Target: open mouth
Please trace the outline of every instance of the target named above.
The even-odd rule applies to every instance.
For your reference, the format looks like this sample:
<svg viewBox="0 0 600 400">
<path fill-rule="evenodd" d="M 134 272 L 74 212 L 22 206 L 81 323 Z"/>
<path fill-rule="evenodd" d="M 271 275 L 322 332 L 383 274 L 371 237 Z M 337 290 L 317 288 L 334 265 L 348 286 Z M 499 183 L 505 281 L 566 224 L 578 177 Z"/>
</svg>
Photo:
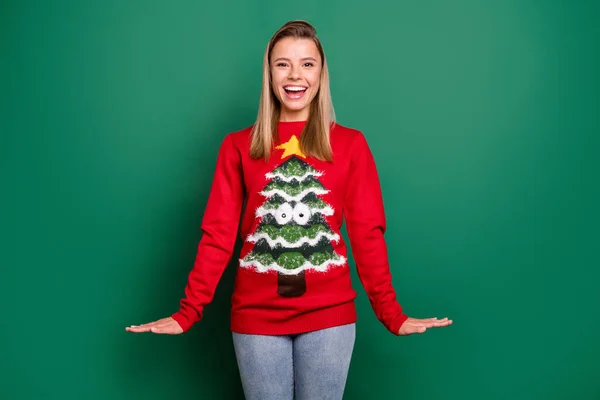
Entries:
<svg viewBox="0 0 600 400">
<path fill-rule="evenodd" d="M 293 99 L 301 99 L 307 90 L 307 87 L 299 86 L 285 86 L 284 89 L 288 98 Z"/>
</svg>

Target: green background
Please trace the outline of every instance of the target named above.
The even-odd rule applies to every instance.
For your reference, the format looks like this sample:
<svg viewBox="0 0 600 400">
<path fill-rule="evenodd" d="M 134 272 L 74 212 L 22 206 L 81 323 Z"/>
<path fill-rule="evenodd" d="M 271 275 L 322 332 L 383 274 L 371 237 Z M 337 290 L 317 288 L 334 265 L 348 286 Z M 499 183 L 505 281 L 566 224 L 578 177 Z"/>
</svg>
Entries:
<svg viewBox="0 0 600 400">
<path fill-rule="evenodd" d="M 379 166 L 388 222 L 387 238 L 394 281 L 400 302 L 411 317 L 452 317 L 455 325 L 416 336 L 395 338 L 376 319 L 354 271 L 359 317 L 356 346 L 346 389 L 346 399 L 600 399 L 599 290 L 599 102 L 598 3 L 581 1 L 316 1 L 294 2 L 109 1 L 87 2 L 3 1 L 0 6 L 0 244 L 2 325 L 0 329 L 0 399 L 230 399 L 243 397 L 229 330 L 229 309 L 236 262 L 228 268 L 203 321 L 182 337 L 126 334 L 125 326 L 162 318 L 176 310 L 200 240 L 200 224 L 220 143 L 225 134 L 251 125 L 257 113 L 263 51 L 274 30 L 290 19 L 306 19 L 316 26 L 328 57 L 338 123 L 364 131 Z"/>
</svg>

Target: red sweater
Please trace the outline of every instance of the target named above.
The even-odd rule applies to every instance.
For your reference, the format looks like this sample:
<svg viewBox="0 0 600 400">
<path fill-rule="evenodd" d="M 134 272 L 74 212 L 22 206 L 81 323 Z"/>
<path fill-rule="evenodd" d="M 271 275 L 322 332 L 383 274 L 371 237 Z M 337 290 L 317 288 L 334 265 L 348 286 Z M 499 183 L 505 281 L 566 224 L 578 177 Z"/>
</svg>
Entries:
<svg viewBox="0 0 600 400">
<path fill-rule="evenodd" d="M 384 210 L 378 174 L 372 154 L 362 133 L 336 124 L 330 135 L 334 162 L 322 162 L 301 152 L 297 143 L 306 122 L 279 122 L 278 129 L 279 138 L 268 162 L 249 158 L 250 127 L 227 135 L 221 144 L 213 182 L 201 227 L 203 234 L 179 311 L 172 315 L 185 332 L 202 318 L 204 306 L 211 302 L 218 282 L 232 257 L 244 200 L 246 204 L 241 222 L 241 234 L 244 241 L 239 260 L 232 299 L 231 330 L 239 333 L 273 335 L 301 333 L 356 322 L 355 293 L 351 285 L 346 245 L 339 231 L 344 217 L 358 273 L 376 316 L 390 332 L 397 335 L 401 325 L 407 318 L 397 300 L 392 283 L 384 234 L 386 227 Z"/>
</svg>

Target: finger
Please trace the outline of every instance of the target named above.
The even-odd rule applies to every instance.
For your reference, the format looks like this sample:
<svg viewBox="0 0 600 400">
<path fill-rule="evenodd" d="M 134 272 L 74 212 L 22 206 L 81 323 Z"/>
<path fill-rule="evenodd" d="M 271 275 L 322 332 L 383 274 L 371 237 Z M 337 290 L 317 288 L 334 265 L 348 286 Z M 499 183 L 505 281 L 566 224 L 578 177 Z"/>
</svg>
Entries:
<svg viewBox="0 0 600 400">
<path fill-rule="evenodd" d="M 131 328 L 138 329 L 150 329 L 153 325 L 154 327 L 154 323 L 148 323 L 144 324 L 137 326 L 132 325 Z"/>
<path fill-rule="evenodd" d="M 146 324 L 141 325 L 144 326 L 148 326 L 150 327 L 163 325 L 169 323 L 169 321 L 167 318 L 163 318 Z"/>
<path fill-rule="evenodd" d="M 438 319 L 437 317 L 435 318 L 430 318 L 422 321 L 435 324 L 439 323 L 443 323 L 449 320 L 448 319 L 447 317 L 446 317 L 442 319 Z"/>
<path fill-rule="evenodd" d="M 437 322 L 429 320 L 430 319 L 427 319 L 423 320 L 419 320 L 419 321 L 414 323 L 415 326 L 418 327 L 423 327 L 430 328 L 436 326 Z"/>
<path fill-rule="evenodd" d="M 141 326 L 152 326 L 158 324 L 160 324 L 166 322 L 166 318 L 165 318 L 150 322 L 140 325 Z"/>
<path fill-rule="evenodd" d="M 149 332 L 151 328 L 149 327 L 143 327 L 140 326 L 136 327 L 130 327 L 126 328 L 127 331 L 137 333 L 145 332 Z"/>
<path fill-rule="evenodd" d="M 436 323 L 444 320 L 440 320 L 436 317 L 432 317 L 434 318 L 417 319 L 413 319 L 409 322 L 420 325 L 424 325 L 428 326 L 430 324 Z"/>
<path fill-rule="evenodd" d="M 409 335 L 418 333 L 422 333 L 426 332 L 427 328 L 440 327 L 448 326 L 452 324 L 452 320 L 449 320 L 447 317 L 439 321 L 437 318 L 417 319 L 412 318 L 406 321 L 403 325 L 401 331 L 400 335 Z"/>
<path fill-rule="evenodd" d="M 135 330 L 148 330 L 152 327 L 147 325 L 145 326 L 131 326 L 130 329 Z"/>
<path fill-rule="evenodd" d="M 448 321 L 439 322 L 441 323 L 437 323 L 433 326 L 438 327 L 443 327 L 448 326 L 452 324 L 452 320 L 446 320 Z"/>
<path fill-rule="evenodd" d="M 167 318 L 166 318 L 152 322 L 143 324 L 138 326 L 132 325 L 127 329 L 126 330 L 133 332 L 150 332 L 153 327 L 164 327 L 169 326 L 172 321 Z"/>
<path fill-rule="evenodd" d="M 426 320 L 427 321 L 434 322 L 438 322 L 447 320 L 447 317 L 442 319 L 440 319 L 436 317 L 435 318 L 431 318 Z"/>
</svg>

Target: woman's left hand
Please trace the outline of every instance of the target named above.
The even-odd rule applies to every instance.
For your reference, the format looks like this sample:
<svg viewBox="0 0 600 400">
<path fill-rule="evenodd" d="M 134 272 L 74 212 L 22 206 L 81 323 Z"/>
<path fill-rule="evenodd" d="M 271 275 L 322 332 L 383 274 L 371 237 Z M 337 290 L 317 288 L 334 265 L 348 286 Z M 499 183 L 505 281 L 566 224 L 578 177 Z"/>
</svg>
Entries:
<svg viewBox="0 0 600 400">
<path fill-rule="evenodd" d="M 446 318 L 440 320 L 436 318 L 421 319 L 411 318 L 409 317 L 401 326 L 398 334 L 403 336 L 418 333 L 424 333 L 428 328 L 437 327 L 443 327 L 451 325 L 453 321 Z"/>
</svg>

